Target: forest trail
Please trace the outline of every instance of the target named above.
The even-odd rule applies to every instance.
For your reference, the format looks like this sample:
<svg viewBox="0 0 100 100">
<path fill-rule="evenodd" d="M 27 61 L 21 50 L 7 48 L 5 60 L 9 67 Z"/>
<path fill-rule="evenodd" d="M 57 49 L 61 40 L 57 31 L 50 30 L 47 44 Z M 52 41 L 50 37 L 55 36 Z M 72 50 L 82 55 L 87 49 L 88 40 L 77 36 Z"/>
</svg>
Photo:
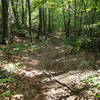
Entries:
<svg viewBox="0 0 100 100">
<path fill-rule="evenodd" d="M 21 51 L 13 55 L 9 55 L 7 59 L 9 58 L 9 62 L 8 63 L 6 59 L 6 64 L 3 64 L 2 67 L 10 72 L 12 76 L 16 79 L 16 82 L 11 84 L 8 88 L 12 90 L 17 92 L 11 97 L 7 99 L 10 100 L 53 100 L 62 100 L 65 98 L 67 98 L 67 100 L 78 100 L 80 97 L 80 100 L 84 100 L 84 98 L 87 100 L 94 100 L 94 97 L 92 93 L 90 90 L 86 91 L 88 87 L 83 84 L 82 83 L 80 78 L 91 75 L 100 74 L 100 72 L 94 71 L 86 71 L 88 72 L 83 71 L 83 72 L 76 69 L 81 69 L 79 65 L 79 64 L 83 58 L 84 60 L 86 56 L 84 56 L 85 52 L 80 52 L 80 54 L 76 54 L 72 55 L 67 52 L 69 51 L 67 51 L 61 47 L 61 40 L 57 35 L 56 37 L 52 37 L 51 40 L 49 40 L 47 44 L 45 43 L 41 45 L 42 44 L 39 44 L 36 50 L 30 49 Z M 55 77 L 52 77 L 56 79 L 60 82 L 67 85 L 73 89 L 73 90 L 77 90 L 82 91 L 82 95 L 80 94 L 77 95 L 72 93 L 65 87 L 60 85 L 53 80 L 50 80 L 44 73 L 44 72 L 48 73 L 49 71 Z M 0 59 L 4 59 L 6 58 L 2 58 L 2 54 Z M 3 100 L 5 100 L 8 98 L 3 98 Z M 91 93 L 87 93 L 89 92 L 91 92 Z M 89 98 L 91 99 L 86 99 Z M 85 98 L 84 96 L 85 94 Z"/>
</svg>

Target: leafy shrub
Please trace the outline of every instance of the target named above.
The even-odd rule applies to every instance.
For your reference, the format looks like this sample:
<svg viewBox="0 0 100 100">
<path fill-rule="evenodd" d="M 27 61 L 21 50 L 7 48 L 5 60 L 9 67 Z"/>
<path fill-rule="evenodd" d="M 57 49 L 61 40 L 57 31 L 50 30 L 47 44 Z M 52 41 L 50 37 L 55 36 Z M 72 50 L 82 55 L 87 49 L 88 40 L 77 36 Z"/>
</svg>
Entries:
<svg viewBox="0 0 100 100">
<path fill-rule="evenodd" d="M 9 90 L 6 91 L 1 94 L 1 96 L 6 97 L 10 97 L 12 94 L 13 93 Z"/>
<path fill-rule="evenodd" d="M 100 75 L 98 74 L 93 74 L 95 75 L 90 75 L 81 80 L 82 82 L 88 85 L 93 88 L 94 88 L 94 91 L 95 97 L 99 98 L 100 96 L 100 91 L 99 93 L 100 87 Z"/>
<path fill-rule="evenodd" d="M 14 78 L 10 77 L 4 77 L 6 78 L 1 78 L 0 80 L 0 84 L 10 82 L 14 82 L 16 80 Z"/>
<path fill-rule="evenodd" d="M 80 81 L 82 81 L 82 82 L 86 84 L 94 87 L 98 89 L 100 89 L 100 85 L 99 81 L 100 79 L 100 75 L 96 74 L 88 76 Z"/>
<path fill-rule="evenodd" d="M 91 38 L 91 42 L 88 43 L 87 46 L 88 49 L 92 49 L 97 51 L 98 49 L 100 52 L 100 38 Z"/>
<path fill-rule="evenodd" d="M 79 67 L 80 69 L 84 70 L 91 67 L 90 64 L 91 66 L 91 60 L 87 60 L 83 59 L 84 60 L 80 60 Z"/>
<path fill-rule="evenodd" d="M 14 54 L 18 52 L 18 51 L 22 51 L 23 50 L 28 49 L 28 48 L 30 44 L 31 43 L 26 43 L 22 42 L 24 43 L 14 43 L 8 46 L 8 49 L 7 47 L 6 52 L 10 54 Z"/>
<path fill-rule="evenodd" d="M 74 50 L 79 51 L 81 48 L 82 47 L 88 44 L 91 40 L 88 38 L 78 37 L 74 37 L 72 40 L 71 46 L 72 46 Z"/>
<path fill-rule="evenodd" d="M 96 74 L 88 76 L 86 78 L 82 80 L 82 82 L 87 83 L 91 83 L 91 81 L 89 82 L 85 82 L 88 80 L 92 80 L 92 83 L 95 83 L 97 79 L 98 80 L 100 77 L 100 75 Z M 98 85 L 100 85 L 99 83 Z M 96 85 L 97 85 L 97 84 L 96 83 Z"/>
<path fill-rule="evenodd" d="M 100 94 L 96 94 L 96 97 L 100 98 Z"/>
<path fill-rule="evenodd" d="M 67 47 L 69 45 L 71 49 L 75 51 L 79 51 L 81 48 L 85 46 L 91 41 L 90 38 L 78 37 L 68 37 L 67 40 L 63 40 L 66 41 L 64 43 Z"/>
</svg>

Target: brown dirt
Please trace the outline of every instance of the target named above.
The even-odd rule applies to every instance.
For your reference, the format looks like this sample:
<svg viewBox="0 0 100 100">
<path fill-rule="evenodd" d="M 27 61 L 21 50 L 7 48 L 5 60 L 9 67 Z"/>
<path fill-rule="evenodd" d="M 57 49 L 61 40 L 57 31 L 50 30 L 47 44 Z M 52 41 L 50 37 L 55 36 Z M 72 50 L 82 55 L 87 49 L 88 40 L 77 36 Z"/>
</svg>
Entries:
<svg viewBox="0 0 100 100">
<path fill-rule="evenodd" d="M 80 77 L 80 75 L 84 75 L 88 73 L 92 74 L 98 72 L 93 71 L 85 72 L 85 70 L 92 68 L 93 63 L 92 65 L 91 61 L 93 62 L 95 56 L 93 55 L 95 54 L 88 54 L 88 63 L 87 60 L 87 56 L 85 51 L 82 51 L 78 53 L 74 54 L 69 54 L 69 51 L 61 47 L 61 40 L 57 35 L 56 37 L 52 37 L 51 40 L 48 41 L 48 43 L 41 43 L 37 46 L 41 48 L 37 50 L 29 49 L 21 51 L 13 55 L 6 55 L 5 53 L 1 52 L 0 55 L 0 59 L 6 63 L 1 66 L 3 67 L 7 66 L 7 68 L 11 66 L 15 66 L 15 62 L 16 63 L 21 66 L 21 69 L 18 70 L 14 72 L 11 72 L 11 75 L 16 78 L 16 82 L 12 83 L 12 86 L 10 86 L 10 89 L 16 91 L 12 97 L 8 98 L 3 98 L 3 100 L 63 100 L 65 99 L 63 98 L 68 98 L 64 100 L 78 100 L 81 98 L 80 100 L 90 100 L 94 100 L 93 96 L 89 95 L 84 97 L 84 95 L 74 95 L 76 94 L 71 95 L 67 89 L 65 87 L 61 86 L 53 81 L 48 79 L 43 73 L 43 71 L 50 71 L 53 75 L 54 73 L 55 78 L 61 82 L 68 85 L 72 88 L 77 90 L 78 88 L 76 87 L 79 87 L 79 91 L 84 88 L 84 91 L 82 90 L 82 94 L 84 92 L 84 94 L 87 93 L 87 87 L 81 86 L 81 83 L 79 79 Z M 90 99 L 86 99 L 89 98 L 90 96 Z M 84 60 L 85 62 L 82 61 Z"/>
</svg>

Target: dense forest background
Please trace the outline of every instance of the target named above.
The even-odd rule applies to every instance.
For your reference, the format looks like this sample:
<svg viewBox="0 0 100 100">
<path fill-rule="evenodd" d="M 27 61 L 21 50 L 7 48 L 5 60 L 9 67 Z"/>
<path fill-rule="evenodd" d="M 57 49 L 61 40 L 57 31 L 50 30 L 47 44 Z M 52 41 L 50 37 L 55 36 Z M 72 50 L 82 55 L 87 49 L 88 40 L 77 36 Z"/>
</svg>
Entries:
<svg viewBox="0 0 100 100">
<path fill-rule="evenodd" d="M 46 40 L 49 36 L 50 35 L 60 32 L 62 33 L 63 31 L 63 36 L 64 34 L 66 38 L 70 35 L 72 35 L 76 37 L 79 36 L 92 38 L 93 37 L 99 37 L 100 19 L 100 4 L 99 0 L 9 0 L 11 1 L 5 0 L 1 0 L 0 5 L 1 5 L 0 8 L 1 13 L 0 14 L 0 24 L 1 28 L 0 30 L 2 34 L 1 35 L 3 44 L 7 39 L 10 43 L 11 41 L 12 43 L 14 36 L 19 35 L 24 36 L 32 41 L 35 36 L 37 39 L 41 38 L 41 36 L 45 37 Z"/>
<path fill-rule="evenodd" d="M 0 0 L 0 100 L 100 100 L 100 0 Z"/>
</svg>

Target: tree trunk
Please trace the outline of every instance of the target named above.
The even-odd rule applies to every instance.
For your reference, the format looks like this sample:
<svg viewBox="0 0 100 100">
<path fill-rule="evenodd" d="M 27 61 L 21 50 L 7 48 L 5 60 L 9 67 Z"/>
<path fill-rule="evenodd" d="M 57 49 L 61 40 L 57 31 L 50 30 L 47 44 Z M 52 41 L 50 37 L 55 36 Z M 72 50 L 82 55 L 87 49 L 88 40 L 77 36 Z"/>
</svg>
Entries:
<svg viewBox="0 0 100 100">
<path fill-rule="evenodd" d="M 69 3 L 68 10 L 68 19 L 67 28 L 66 39 L 70 33 L 70 28 L 71 18 L 70 9 L 71 7 Z"/>
<path fill-rule="evenodd" d="M 63 13 L 64 25 L 64 29 L 65 33 L 67 33 L 67 29 L 66 20 L 65 11 L 63 7 Z"/>
<path fill-rule="evenodd" d="M 46 41 L 47 38 L 47 10 L 44 6 L 43 9 L 43 34 L 45 38 Z"/>
<path fill-rule="evenodd" d="M 21 5 L 22 3 L 21 7 L 22 5 L 22 24 L 25 24 L 25 20 L 24 19 L 25 16 L 23 15 L 25 14 L 24 11 L 24 0 L 21 0 Z"/>
<path fill-rule="evenodd" d="M 48 33 L 51 33 L 51 12 L 49 7 L 48 12 Z"/>
<path fill-rule="evenodd" d="M 39 7 L 39 22 L 38 33 L 36 37 L 36 39 L 39 39 L 41 34 L 42 34 L 42 29 L 43 25 L 42 18 L 42 9 L 43 8 Z"/>
<path fill-rule="evenodd" d="M 4 44 L 8 44 L 8 39 L 9 35 L 8 37 L 9 33 L 9 21 L 8 10 L 9 4 L 9 0 L 1 0 L 2 4 L 2 19 L 3 29 L 2 42 Z"/>
<path fill-rule="evenodd" d="M 76 7 L 77 5 L 76 4 L 76 0 L 74 0 L 74 32 L 75 30 L 76 31 Z M 76 36 L 76 34 L 77 33 L 75 31 L 75 34 Z"/>
<path fill-rule="evenodd" d="M 66 13 L 64 5 L 64 1 L 62 0 L 62 7 L 63 19 L 64 28 L 64 32 L 67 33 L 67 28 L 66 17 Z"/>
<path fill-rule="evenodd" d="M 19 23 L 19 19 L 17 13 L 14 2 L 14 0 L 11 0 L 11 3 L 13 12 L 15 19 L 15 21 L 17 29 L 21 28 L 20 27 Z"/>
<path fill-rule="evenodd" d="M 28 10 L 29 22 L 29 30 L 30 38 L 30 42 L 32 42 L 32 33 L 31 28 L 32 30 L 31 18 L 31 9 L 30 0 L 27 0 L 28 6 Z"/>
</svg>

